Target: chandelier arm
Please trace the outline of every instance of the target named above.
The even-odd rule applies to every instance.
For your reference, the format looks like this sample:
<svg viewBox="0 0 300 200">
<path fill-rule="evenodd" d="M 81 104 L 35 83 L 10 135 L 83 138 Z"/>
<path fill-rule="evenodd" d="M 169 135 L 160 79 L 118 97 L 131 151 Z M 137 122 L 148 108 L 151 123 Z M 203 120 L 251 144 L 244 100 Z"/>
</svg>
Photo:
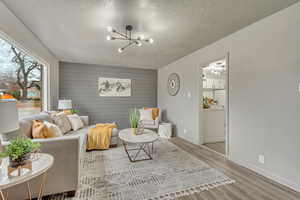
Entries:
<svg viewBox="0 0 300 200">
<path fill-rule="evenodd" d="M 123 47 L 121 48 L 124 50 L 134 44 L 134 42 L 130 42 L 130 43 L 126 45 Z"/>
<path fill-rule="evenodd" d="M 141 42 L 144 40 L 134 39 L 129 40 L 132 42 L 130 43 L 134 43 L 138 45 L 140 41 Z"/>
<path fill-rule="evenodd" d="M 117 40 L 121 40 L 130 41 L 128 38 L 120 37 L 114 37 L 116 41 Z"/>
<path fill-rule="evenodd" d="M 115 30 L 114 33 L 115 33 L 123 37 L 128 39 L 127 35 L 125 35 Z"/>
</svg>

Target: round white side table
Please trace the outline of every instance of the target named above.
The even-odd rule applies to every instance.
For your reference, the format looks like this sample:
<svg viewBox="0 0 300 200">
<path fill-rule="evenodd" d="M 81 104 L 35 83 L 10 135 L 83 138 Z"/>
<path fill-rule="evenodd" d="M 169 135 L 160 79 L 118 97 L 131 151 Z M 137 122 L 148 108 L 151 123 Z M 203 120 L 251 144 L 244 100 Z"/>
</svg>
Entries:
<svg viewBox="0 0 300 200">
<path fill-rule="evenodd" d="M 159 126 L 158 133 L 160 137 L 170 139 L 172 136 L 172 125 L 171 123 L 163 122 L 164 123 L 160 123 Z"/>
<path fill-rule="evenodd" d="M 27 185 L 28 197 L 30 200 L 32 199 L 32 195 L 30 185 L 30 180 L 37 177 L 41 175 L 43 175 L 42 180 L 40 187 L 38 196 L 37 200 L 41 200 L 43 195 L 43 191 L 45 184 L 47 176 L 47 171 L 52 167 L 54 160 L 53 156 L 52 156 L 48 154 L 41 153 L 37 155 L 37 159 L 32 161 L 32 170 L 25 174 L 20 176 L 10 177 L 8 176 L 7 167 L 9 163 L 8 158 L 6 158 L 2 160 L 2 164 L 1 166 L 2 172 L 0 176 L 0 196 L 2 200 L 7 200 L 8 193 L 5 198 L 5 196 L 3 190 L 4 190 L 19 184 L 26 183 Z"/>
</svg>

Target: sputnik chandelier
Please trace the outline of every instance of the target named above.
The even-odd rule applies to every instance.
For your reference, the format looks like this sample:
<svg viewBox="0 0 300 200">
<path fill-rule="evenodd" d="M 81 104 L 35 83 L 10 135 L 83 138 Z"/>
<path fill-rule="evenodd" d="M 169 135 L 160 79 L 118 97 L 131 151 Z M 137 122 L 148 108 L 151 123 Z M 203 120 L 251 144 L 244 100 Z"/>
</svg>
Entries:
<svg viewBox="0 0 300 200">
<path fill-rule="evenodd" d="M 134 36 L 132 36 L 132 31 L 133 27 L 130 25 L 126 25 L 125 30 L 126 30 L 125 34 L 120 32 L 119 32 L 111 27 L 107 27 L 108 32 L 114 33 L 117 36 L 111 36 L 109 35 L 105 38 L 108 40 L 122 40 L 127 42 L 128 43 L 124 46 L 118 49 L 118 52 L 121 53 L 127 48 L 133 45 L 137 45 L 138 47 L 142 46 L 143 43 L 141 42 L 144 42 L 152 44 L 155 41 L 151 38 L 145 38 L 144 35 Z"/>
</svg>

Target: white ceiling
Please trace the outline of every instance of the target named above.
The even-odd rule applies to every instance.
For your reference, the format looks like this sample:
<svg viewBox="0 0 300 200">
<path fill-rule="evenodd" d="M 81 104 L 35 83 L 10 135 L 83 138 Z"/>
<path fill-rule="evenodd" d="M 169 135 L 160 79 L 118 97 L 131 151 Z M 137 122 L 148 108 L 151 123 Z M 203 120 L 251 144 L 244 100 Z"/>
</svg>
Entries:
<svg viewBox="0 0 300 200">
<path fill-rule="evenodd" d="M 61 61 L 141 68 L 158 68 L 170 63 L 190 53 L 230 34 L 258 20 L 299 1 L 300 0 L 2 0 L 15 15 L 22 20 L 27 27 L 32 30 L 56 57 Z M 127 23 L 134 26 L 134 32 L 154 38 L 154 44 L 130 48 L 121 54 L 116 50 L 124 44 L 119 41 L 106 41 L 107 32 L 106 27 L 111 26 L 122 31 Z"/>
</svg>

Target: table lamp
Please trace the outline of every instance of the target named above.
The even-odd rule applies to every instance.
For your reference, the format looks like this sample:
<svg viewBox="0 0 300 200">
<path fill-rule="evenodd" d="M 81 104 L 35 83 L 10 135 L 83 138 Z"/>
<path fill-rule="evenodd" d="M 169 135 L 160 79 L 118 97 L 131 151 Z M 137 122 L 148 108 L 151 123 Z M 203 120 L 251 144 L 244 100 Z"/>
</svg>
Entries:
<svg viewBox="0 0 300 200">
<path fill-rule="evenodd" d="M 63 100 L 59 100 L 58 103 L 58 109 L 61 110 L 68 110 L 72 109 L 72 100 L 69 100 L 65 99 Z"/>
<path fill-rule="evenodd" d="M 16 101 L 8 100 L 0 100 L 0 134 L 11 132 L 16 130 L 19 128 L 18 113 L 17 108 Z M 0 139 L 0 150 L 2 150 L 1 141 Z M 1 164 L 1 160 L 0 162 Z"/>
</svg>

